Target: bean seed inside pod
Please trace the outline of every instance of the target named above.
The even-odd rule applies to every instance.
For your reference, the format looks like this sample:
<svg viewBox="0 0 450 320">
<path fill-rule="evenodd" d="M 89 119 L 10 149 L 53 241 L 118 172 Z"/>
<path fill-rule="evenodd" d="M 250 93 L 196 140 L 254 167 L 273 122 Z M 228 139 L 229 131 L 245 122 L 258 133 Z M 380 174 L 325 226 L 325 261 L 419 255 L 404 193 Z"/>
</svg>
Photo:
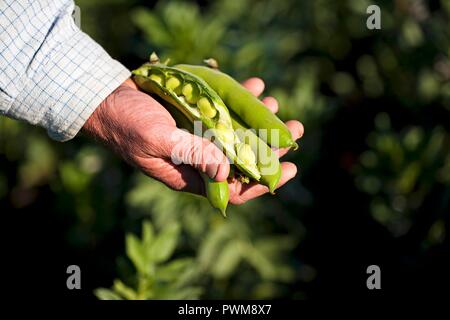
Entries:
<svg viewBox="0 0 450 320">
<path fill-rule="evenodd" d="M 162 86 L 163 84 L 164 86 L 164 79 L 163 75 L 158 74 L 154 73 L 150 75 L 149 78 L 153 81 L 157 83 Z"/>
<path fill-rule="evenodd" d="M 197 105 L 203 115 L 208 118 L 214 118 L 217 113 L 217 111 L 213 106 L 209 99 L 205 97 L 201 97 L 197 102 Z"/>
<path fill-rule="evenodd" d="M 181 85 L 181 80 L 177 77 L 173 76 L 169 76 L 166 82 L 166 88 L 172 91 L 176 91 Z"/>
<path fill-rule="evenodd" d="M 249 164 L 255 164 L 256 162 L 256 157 L 250 146 L 250 145 L 244 143 L 240 143 L 236 145 L 236 149 L 239 160 L 240 158 L 244 163 Z"/>
<path fill-rule="evenodd" d="M 222 138 L 224 142 L 231 144 L 234 143 L 235 137 L 233 129 L 227 126 L 222 122 L 219 121 L 216 125 L 216 131 L 218 135 Z"/>
<path fill-rule="evenodd" d="M 196 86 L 191 83 L 188 83 L 184 85 L 182 89 L 182 93 L 188 103 L 195 104 L 197 101 L 198 100 L 199 90 Z"/>
</svg>

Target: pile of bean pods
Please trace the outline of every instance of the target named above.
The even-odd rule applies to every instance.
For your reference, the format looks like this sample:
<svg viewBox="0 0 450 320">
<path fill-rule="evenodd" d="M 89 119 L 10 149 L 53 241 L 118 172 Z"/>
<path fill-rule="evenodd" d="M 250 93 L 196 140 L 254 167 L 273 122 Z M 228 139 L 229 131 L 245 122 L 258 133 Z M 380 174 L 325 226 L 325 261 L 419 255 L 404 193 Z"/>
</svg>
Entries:
<svg viewBox="0 0 450 320">
<path fill-rule="evenodd" d="M 244 183 L 255 180 L 267 186 L 272 194 L 281 178 L 281 168 L 278 157 L 270 147 L 282 148 L 291 147 L 295 149 L 298 147 L 285 124 L 259 100 L 233 78 L 217 69 L 217 62 L 212 59 L 206 60 L 208 66 L 182 64 L 171 66 L 161 62 L 154 52 L 150 57 L 150 61 L 133 71 L 133 78 L 136 83 L 143 91 L 158 96 L 162 103 L 171 114 L 177 123 L 178 127 L 186 129 L 194 133 L 194 121 L 200 121 L 203 129 L 212 132 L 208 136 L 220 147 L 236 169 L 229 171 Z M 218 182 L 201 173 L 205 183 L 206 195 L 212 207 L 218 209 L 225 217 L 229 198 L 228 181 Z"/>
</svg>

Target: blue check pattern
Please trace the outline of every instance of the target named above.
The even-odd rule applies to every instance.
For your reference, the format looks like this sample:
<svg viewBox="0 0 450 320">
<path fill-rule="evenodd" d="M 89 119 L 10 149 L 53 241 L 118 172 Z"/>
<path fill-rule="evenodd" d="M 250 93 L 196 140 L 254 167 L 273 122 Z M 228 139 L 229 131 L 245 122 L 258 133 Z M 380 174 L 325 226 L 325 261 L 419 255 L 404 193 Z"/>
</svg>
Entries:
<svg viewBox="0 0 450 320">
<path fill-rule="evenodd" d="M 74 6 L 73 0 L 1 0 L 0 5 L 0 115 L 4 115 L 46 128 L 51 138 L 61 141 L 69 140 L 75 136 L 98 105 L 116 88 L 131 75 L 128 69 L 112 58 L 93 40 L 76 26 L 72 17 Z"/>
</svg>

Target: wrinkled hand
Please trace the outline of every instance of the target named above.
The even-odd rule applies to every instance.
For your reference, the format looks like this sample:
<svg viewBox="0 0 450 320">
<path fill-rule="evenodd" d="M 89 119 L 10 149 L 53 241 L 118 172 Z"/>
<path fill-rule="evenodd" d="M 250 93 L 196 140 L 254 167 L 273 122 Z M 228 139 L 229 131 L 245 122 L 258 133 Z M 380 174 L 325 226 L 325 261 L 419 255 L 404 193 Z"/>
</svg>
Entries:
<svg viewBox="0 0 450 320">
<path fill-rule="evenodd" d="M 199 174 L 199 170 L 217 181 L 222 181 L 227 179 L 230 169 L 228 160 L 219 148 L 204 138 L 195 136 L 176 127 L 175 121 L 167 110 L 149 95 L 140 91 L 132 80 L 128 79 L 102 102 L 85 124 L 83 128 L 84 132 L 113 149 L 124 158 L 127 162 L 141 170 L 145 174 L 162 182 L 174 190 L 190 192 L 203 195 L 205 193 L 203 181 Z M 230 202 L 234 204 L 240 204 L 268 192 L 268 187 L 256 183 L 252 183 L 244 185 L 235 179 L 231 179 L 229 183 L 230 191 Z M 282 162 L 282 176 L 278 188 L 295 176 L 297 171 L 296 167 L 293 163 Z M 252 78 L 242 84 L 256 96 L 261 94 L 264 88 L 264 82 L 257 78 Z M 297 121 L 290 121 L 286 122 L 295 140 L 303 135 L 303 126 Z M 276 100 L 270 96 L 262 100 L 271 111 L 276 112 L 278 108 Z M 280 157 L 289 150 L 281 149 L 277 151 Z M 176 155 L 172 152 L 176 146 Z"/>
</svg>

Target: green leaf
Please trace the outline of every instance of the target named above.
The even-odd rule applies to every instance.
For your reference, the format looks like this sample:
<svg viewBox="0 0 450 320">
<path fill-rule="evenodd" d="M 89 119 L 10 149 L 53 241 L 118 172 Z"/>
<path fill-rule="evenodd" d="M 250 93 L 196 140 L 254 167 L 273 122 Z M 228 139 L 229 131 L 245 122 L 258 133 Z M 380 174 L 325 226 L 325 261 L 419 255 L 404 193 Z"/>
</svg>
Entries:
<svg viewBox="0 0 450 320">
<path fill-rule="evenodd" d="M 227 225 L 222 225 L 217 228 L 213 230 L 211 230 L 202 242 L 199 251 L 198 255 L 198 259 L 200 264 L 203 268 L 209 268 L 214 262 L 217 258 L 218 254 L 223 246 L 223 245 L 229 236 L 230 227 Z"/>
<path fill-rule="evenodd" d="M 146 257 L 144 249 L 141 243 L 137 237 L 133 234 L 126 234 L 126 253 L 132 262 L 135 267 L 140 273 L 144 274 L 148 274 L 149 270 L 149 266 L 148 266 Z"/>
<path fill-rule="evenodd" d="M 50 178 L 51 175 L 55 170 L 56 157 L 55 152 L 52 148 L 51 144 L 44 138 L 32 136 L 29 137 L 29 143 L 27 148 L 25 148 L 26 152 L 26 160 L 19 168 L 20 181 L 25 187 L 30 187 L 43 182 Z"/>
<path fill-rule="evenodd" d="M 155 278 L 158 280 L 168 281 L 172 281 L 176 279 L 182 275 L 186 269 L 193 266 L 193 258 L 184 258 L 182 259 L 178 259 L 171 262 L 163 266 L 158 267 L 157 272 L 156 270 Z"/>
<path fill-rule="evenodd" d="M 80 193 L 87 188 L 89 183 L 91 179 L 91 175 L 81 170 L 75 163 L 68 161 L 69 162 L 62 163 L 59 167 L 59 171 L 62 183 L 67 190 L 72 193 Z"/>
<path fill-rule="evenodd" d="M 99 288 L 94 290 L 94 293 L 97 298 L 101 300 L 123 300 L 118 294 L 113 291 L 109 289 L 103 288 Z"/>
<path fill-rule="evenodd" d="M 133 11 L 131 15 L 133 23 L 143 30 L 149 40 L 160 45 L 170 45 L 172 37 L 167 31 L 167 27 L 163 24 L 157 16 L 147 10 L 143 8 L 138 8 Z"/>
<path fill-rule="evenodd" d="M 173 287 L 163 286 L 164 287 L 159 287 L 155 289 L 155 295 L 158 299 L 171 300 L 187 300 L 198 299 L 203 292 L 202 288 L 198 287 L 193 287 L 177 288 Z"/>
<path fill-rule="evenodd" d="M 186 286 L 190 284 L 197 283 L 200 277 L 204 278 L 204 273 L 201 273 L 199 269 L 196 264 L 193 263 L 193 264 L 187 267 L 184 271 L 184 272 L 179 275 L 173 284 L 173 286 L 177 288 L 181 288 Z"/>
<path fill-rule="evenodd" d="M 128 300 L 136 300 L 137 295 L 135 291 L 131 288 L 126 285 L 120 280 L 116 279 L 114 282 L 113 287 L 114 290 L 123 297 Z"/>
<path fill-rule="evenodd" d="M 262 278 L 267 279 L 276 279 L 276 273 L 275 268 L 270 260 L 258 250 L 254 247 L 246 244 L 245 246 L 242 246 L 243 254 L 247 261 L 252 267 L 256 269 Z"/>
<path fill-rule="evenodd" d="M 144 247 L 150 246 L 152 241 L 154 240 L 154 230 L 152 225 L 150 221 L 144 221 L 142 225 L 142 243 Z"/>
<path fill-rule="evenodd" d="M 147 256 L 149 261 L 157 263 L 163 262 L 167 260 L 172 255 L 177 243 L 180 227 L 178 224 L 173 224 L 163 229 L 149 248 L 145 248 L 147 251 Z"/>
<path fill-rule="evenodd" d="M 261 238 L 255 241 L 254 242 L 254 246 L 263 254 L 267 256 L 273 257 L 277 257 L 282 256 L 286 252 L 292 250 L 299 242 L 297 237 L 285 235 L 273 235 L 267 237 Z"/>
<path fill-rule="evenodd" d="M 174 300 L 189 300 L 198 299 L 204 290 L 200 287 L 187 287 L 189 288 L 185 288 L 178 290 L 177 290 L 169 297 L 167 298 Z"/>
<path fill-rule="evenodd" d="M 225 278 L 229 276 L 234 272 L 240 261 L 242 257 L 242 253 L 241 246 L 239 241 L 231 241 L 227 243 L 227 244 L 221 252 L 215 262 L 212 269 L 212 273 L 215 277 L 220 278 Z"/>
</svg>

